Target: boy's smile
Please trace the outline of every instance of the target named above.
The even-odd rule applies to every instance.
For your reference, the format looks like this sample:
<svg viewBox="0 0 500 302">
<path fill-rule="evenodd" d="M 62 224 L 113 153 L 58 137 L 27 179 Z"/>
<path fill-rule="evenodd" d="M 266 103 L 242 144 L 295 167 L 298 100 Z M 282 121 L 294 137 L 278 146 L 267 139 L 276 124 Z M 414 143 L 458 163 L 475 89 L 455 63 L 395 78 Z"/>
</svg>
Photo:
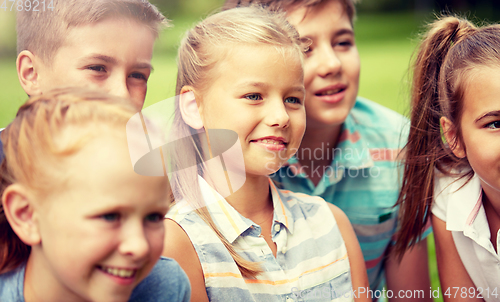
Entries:
<svg viewBox="0 0 500 302">
<path fill-rule="evenodd" d="M 139 111 L 142 107 L 145 99 L 147 88 L 147 81 L 152 70 L 151 63 L 152 54 L 155 37 L 151 30 L 145 25 L 132 20 L 112 17 L 94 24 L 78 26 L 71 29 L 65 39 L 64 43 L 55 54 L 53 59 L 46 65 L 42 63 L 39 70 L 39 83 L 42 93 L 58 86 L 91 86 L 100 88 L 113 95 L 130 98 Z"/>
<path fill-rule="evenodd" d="M 287 18 L 290 23 L 295 26 L 301 37 L 308 37 L 312 42 L 306 55 L 304 70 L 305 74 L 307 125 L 308 129 L 313 128 L 322 128 L 326 126 L 340 127 L 354 105 L 358 91 L 360 64 L 358 52 L 355 43 L 353 29 L 348 16 L 344 11 L 342 5 L 337 1 L 328 1 L 320 5 L 309 8 L 303 7 L 287 12 Z"/>
</svg>

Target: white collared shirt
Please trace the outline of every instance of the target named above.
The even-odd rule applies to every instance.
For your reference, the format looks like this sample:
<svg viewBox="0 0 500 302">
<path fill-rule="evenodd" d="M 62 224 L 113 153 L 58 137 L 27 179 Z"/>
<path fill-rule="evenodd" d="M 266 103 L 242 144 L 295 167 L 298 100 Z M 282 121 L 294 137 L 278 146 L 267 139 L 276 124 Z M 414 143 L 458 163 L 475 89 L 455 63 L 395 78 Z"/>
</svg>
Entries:
<svg viewBox="0 0 500 302">
<path fill-rule="evenodd" d="M 446 229 L 452 233 L 456 248 L 469 275 L 486 302 L 499 301 L 500 297 L 500 257 L 490 240 L 491 235 L 485 211 L 482 202 L 482 190 L 479 178 L 475 174 L 472 179 L 464 185 L 468 177 L 458 180 L 452 177 L 436 177 L 434 203 L 431 212 L 438 218 L 446 222 Z M 500 230 L 497 236 L 497 250 L 500 246 Z"/>
</svg>

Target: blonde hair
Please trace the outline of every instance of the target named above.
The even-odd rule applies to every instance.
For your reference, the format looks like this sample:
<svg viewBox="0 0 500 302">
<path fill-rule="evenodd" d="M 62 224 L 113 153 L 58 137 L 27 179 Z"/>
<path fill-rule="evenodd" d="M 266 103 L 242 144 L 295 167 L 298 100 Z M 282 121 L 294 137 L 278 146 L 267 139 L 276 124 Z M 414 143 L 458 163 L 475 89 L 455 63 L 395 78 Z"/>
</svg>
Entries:
<svg viewBox="0 0 500 302">
<path fill-rule="evenodd" d="M 136 111 L 129 101 L 115 97 L 81 88 L 77 89 L 64 88 L 55 90 L 46 94 L 30 98 L 18 111 L 16 118 L 1 134 L 5 155 L 0 167 L 0 197 L 8 186 L 15 183 L 19 183 L 29 188 L 38 196 L 44 196 L 52 192 L 64 181 L 65 177 L 59 177 L 65 170 L 59 163 L 61 159 L 76 153 L 82 148 L 87 140 L 99 134 L 92 125 L 104 125 L 123 128 L 125 134 L 125 124 Z M 19 239 L 10 226 L 3 211 L 3 207 L 0 202 L 0 274 L 14 269 L 28 258 L 30 251 L 30 247 L 26 245 Z M 74 133 L 71 141 L 64 144 L 59 140 L 61 133 L 69 126 L 77 126 L 88 131 Z"/>
<path fill-rule="evenodd" d="M 27 10 L 23 10 L 17 13 L 17 53 L 27 50 L 38 56 L 45 62 L 50 62 L 58 49 L 63 45 L 65 36 L 72 27 L 96 23 L 110 17 L 120 17 L 133 19 L 147 26 L 157 37 L 158 33 L 162 26 L 167 26 L 167 19 L 159 12 L 157 8 L 146 0 L 50 0 L 53 4 L 53 8 L 43 10 L 39 7 L 39 11 Z"/>
<path fill-rule="evenodd" d="M 303 47 L 297 32 L 286 20 L 283 14 L 274 13 L 258 7 L 247 7 L 224 11 L 211 16 L 201 22 L 188 32 L 182 41 L 178 51 L 178 71 L 176 91 L 178 96 L 183 86 L 189 85 L 202 92 L 209 85 L 210 79 L 214 76 L 212 71 L 217 64 L 224 59 L 231 46 L 239 45 L 266 45 L 274 47 L 278 50 L 296 52 L 302 59 Z M 254 277 L 261 272 L 260 266 L 256 263 L 246 260 L 236 252 L 233 246 L 228 242 L 217 228 L 206 208 L 203 204 L 201 194 L 197 185 L 197 174 L 204 175 L 203 144 L 198 135 L 198 131 L 187 125 L 181 116 L 178 97 L 176 101 L 173 132 L 179 137 L 187 137 L 191 139 L 178 140 L 179 144 L 171 153 L 172 166 L 176 172 L 170 180 L 174 196 L 181 196 L 196 209 L 197 214 L 211 227 L 231 254 L 243 276 L 250 278 Z M 187 166 L 192 166 L 193 161 L 197 164 L 198 170 L 182 169 Z"/>
</svg>

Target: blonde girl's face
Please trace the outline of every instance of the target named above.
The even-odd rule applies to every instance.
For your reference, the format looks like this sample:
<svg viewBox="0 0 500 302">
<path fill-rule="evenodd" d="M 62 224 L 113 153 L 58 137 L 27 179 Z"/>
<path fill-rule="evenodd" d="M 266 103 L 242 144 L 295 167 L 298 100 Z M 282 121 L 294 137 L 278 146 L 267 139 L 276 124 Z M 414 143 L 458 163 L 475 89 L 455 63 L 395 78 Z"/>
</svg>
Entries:
<svg viewBox="0 0 500 302">
<path fill-rule="evenodd" d="M 466 91 L 464 96 L 463 113 L 461 121 L 463 144 L 454 150 L 456 155 L 460 157 L 466 157 L 475 173 L 479 176 L 483 189 L 486 194 L 492 201 L 494 199 L 500 202 L 500 100 L 500 68 L 496 67 L 491 68 L 487 67 L 480 67 L 478 70 L 468 74 L 470 81 L 466 87 Z"/>
<path fill-rule="evenodd" d="M 201 97 L 200 112 L 205 127 L 209 129 L 228 129 L 236 132 L 241 143 L 245 168 L 247 175 L 268 175 L 274 172 L 295 153 L 300 144 L 305 128 L 305 111 L 304 104 L 305 92 L 303 82 L 303 71 L 299 53 L 286 48 L 280 49 L 273 46 L 261 45 L 247 45 L 243 44 L 234 46 L 223 59 L 219 62 L 212 73 L 213 79 L 207 84 L 208 88 Z"/>
<path fill-rule="evenodd" d="M 52 294 L 66 301 L 127 301 L 134 287 L 145 278 L 161 255 L 164 237 L 163 218 L 168 209 L 167 188 L 165 179 L 138 175 L 133 170 L 124 134 L 121 138 L 118 131 L 110 132 L 93 139 L 64 163 L 67 167 L 66 183 L 40 204 L 39 227 L 41 235 L 41 265 L 36 266 L 46 271 L 33 272 L 44 278 L 44 283 Z"/>
</svg>

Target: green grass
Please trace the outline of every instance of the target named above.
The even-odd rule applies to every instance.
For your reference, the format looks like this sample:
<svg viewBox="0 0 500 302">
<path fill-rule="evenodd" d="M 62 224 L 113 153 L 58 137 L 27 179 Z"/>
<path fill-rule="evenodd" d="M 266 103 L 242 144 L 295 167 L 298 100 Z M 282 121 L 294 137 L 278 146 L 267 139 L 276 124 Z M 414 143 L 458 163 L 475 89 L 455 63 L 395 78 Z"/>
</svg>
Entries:
<svg viewBox="0 0 500 302">
<path fill-rule="evenodd" d="M 423 20 L 410 13 L 399 14 L 369 15 L 360 15 L 355 26 L 358 47 L 362 63 L 359 94 L 403 114 L 408 114 L 408 67 L 412 53 L 416 45 L 414 41 Z M 180 18 L 173 18 L 174 27 L 164 31 L 156 45 L 153 60 L 154 71 L 149 81 L 145 107 L 149 106 L 157 102 L 174 96 L 175 92 L 176 66 L 175 59 L 177 46 L 182 35 L 199 18 L 191 16 Z M 15 116 L 17 109 L 27 98 L 20 86 L 17 77 L 14 57 L 2 57 L 0 61 L 0 89 L 1 93 L 0 110 L 0 128 L 5 127 Z M 439 284 L 435 257 L 433 237 L 429 236 L 429 261 L 433 288 L 437 288 Z"/>
</svg>

